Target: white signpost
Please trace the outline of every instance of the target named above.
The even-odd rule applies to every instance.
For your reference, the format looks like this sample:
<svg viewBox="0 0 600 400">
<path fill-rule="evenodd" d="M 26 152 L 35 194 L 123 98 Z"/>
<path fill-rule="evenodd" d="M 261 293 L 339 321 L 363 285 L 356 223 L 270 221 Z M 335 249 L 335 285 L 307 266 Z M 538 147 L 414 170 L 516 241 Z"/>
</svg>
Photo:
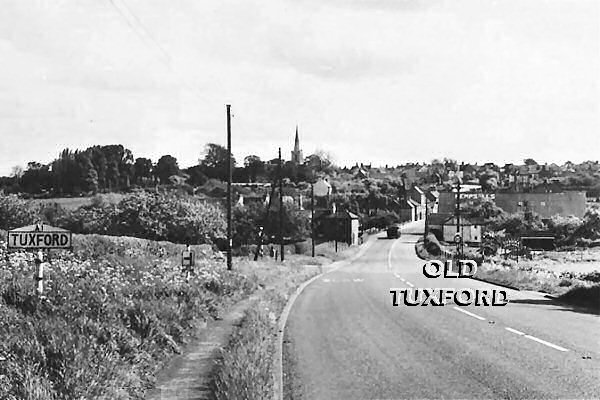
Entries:
<svg viewBox="0 0 600 400">
<path fill-rule="evenodd" d="M 8 249 L 44 250 L 55 249 L 72 249 L 72 236 L 71 232 L 65 229 L 39 224 L 18 228 L 8 231 L 7 238 Z"/>
<path fill-rule="evenodd" d="M 72 233 L 65 229 L 50 226 L 42 224 L 36 224 L 14 229 L 7 232 L 7 246 L 8 250 L 37 250 L 37 256 L 35 260 L 37 269 L 34 277 L 37 283 L 37 292 L 39 296 L 43 296 L 43 273 L 44 269 L 43 250 L 48 251 L 48 263 L 49 261 L 49 250 L 54 249 L 72 250 Z"/>
<path fill-rule="evenodd" d="M 186 281 L 189 281 L 189 278 L 191 270 L 192 270 L 195 263 L 195 252 L 191 250 L 189 246 L 187 246 L 186 250 L 182 252 L 182 265 L 184 268 L 186 272 Z"/>
</svg>

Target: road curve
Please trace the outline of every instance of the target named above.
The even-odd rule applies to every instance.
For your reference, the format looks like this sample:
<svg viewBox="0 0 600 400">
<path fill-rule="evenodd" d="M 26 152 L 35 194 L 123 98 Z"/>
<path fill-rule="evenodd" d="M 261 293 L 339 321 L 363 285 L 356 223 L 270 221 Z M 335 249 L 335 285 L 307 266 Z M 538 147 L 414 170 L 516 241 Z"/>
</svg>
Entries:
<svg viewBox="0 0 600 400">
<path fill-rule="evenodd" d="M 382 236 L 363 256 L 348 265 L 317 280 L 307 287 L 292 308 L 286 325 L 284 349 L 284 383 L 286 399 L 316 399 L 497 398 L 501 399 L 600 398 L 600 316 L 558 305 L 536 293 L 507 290 L 510 303 L 503 307 L 459 307 L 451 302 L 442 307 L 393 305 L 389 288 L 473 288 L 502 289 L 495 286 L 469 279 L 427 278 L 422 273 L 423 262 L 415 256 L 414 246 L 420 226 L 411 225 L 404 229 L 400 240 L 387 240 Z"/>
</svg>

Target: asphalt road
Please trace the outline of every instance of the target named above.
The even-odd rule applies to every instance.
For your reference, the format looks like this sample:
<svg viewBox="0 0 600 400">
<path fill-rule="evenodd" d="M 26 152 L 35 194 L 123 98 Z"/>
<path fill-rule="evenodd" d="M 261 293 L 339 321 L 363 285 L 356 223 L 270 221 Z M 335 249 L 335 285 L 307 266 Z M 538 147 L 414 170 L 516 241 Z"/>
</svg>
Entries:
<svg viewBox="0 0 600 400">
<path fill-rule="evenodd" d="M 459 307 L 451 301 L 443 306 L 393 306 L 390 288 L 459 288 L 504 289 L 471 279 L 426 278 L 422 271 L 424 262 L 415 256 L 414 245 L 418 236 L 408 233 L 421 231 L 422 226 L 411 225 L 404 229 L 400 240 L 386 240 L 383 235 L 357 260 L 320 278 L 307 287 L 294 304 L 286 326 L 284 348 L 284 383 L 286 399 L 388 399 L 425 398 L 470 399 L 493 398 L 507 399 L 528 398 L 600 398 L 600 317 L 580 309 L 573 309 L 558 304 L 537 293 L 506 289 L 510 303 L 504 307 L 474 306 Z"/>
</svg>

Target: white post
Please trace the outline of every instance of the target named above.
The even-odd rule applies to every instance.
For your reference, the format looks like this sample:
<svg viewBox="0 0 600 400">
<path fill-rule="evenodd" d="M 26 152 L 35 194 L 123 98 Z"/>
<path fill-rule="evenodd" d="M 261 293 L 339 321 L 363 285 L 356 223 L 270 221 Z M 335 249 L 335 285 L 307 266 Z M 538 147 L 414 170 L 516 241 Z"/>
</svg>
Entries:
<svg viewBox="0 0 600 400">
<path fill-rule="evenodd" d="M 38 252 L 37 257 L 35 261 L 37 265 L 37 269 L 35 278 L 37 282 L 37 293 L 40 298 L 43 294 L 43 252 L 39 249 Z"/>
</svg>

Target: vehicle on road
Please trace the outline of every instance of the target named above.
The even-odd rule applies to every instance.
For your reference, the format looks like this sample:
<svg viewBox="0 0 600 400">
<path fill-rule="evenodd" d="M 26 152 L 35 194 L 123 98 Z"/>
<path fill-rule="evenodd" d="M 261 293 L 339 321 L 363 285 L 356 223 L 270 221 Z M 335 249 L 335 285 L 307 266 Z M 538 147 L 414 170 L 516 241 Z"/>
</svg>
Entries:
<svg viewBox="0 0 600 400">
<path fill-rule="evenodd" d="M 399 238 L 401 233 L 400 232 L 400 226 L 396 225 L 392 225 L 387 228 L 387 237 L 388 239 Z"/>
</svg>

